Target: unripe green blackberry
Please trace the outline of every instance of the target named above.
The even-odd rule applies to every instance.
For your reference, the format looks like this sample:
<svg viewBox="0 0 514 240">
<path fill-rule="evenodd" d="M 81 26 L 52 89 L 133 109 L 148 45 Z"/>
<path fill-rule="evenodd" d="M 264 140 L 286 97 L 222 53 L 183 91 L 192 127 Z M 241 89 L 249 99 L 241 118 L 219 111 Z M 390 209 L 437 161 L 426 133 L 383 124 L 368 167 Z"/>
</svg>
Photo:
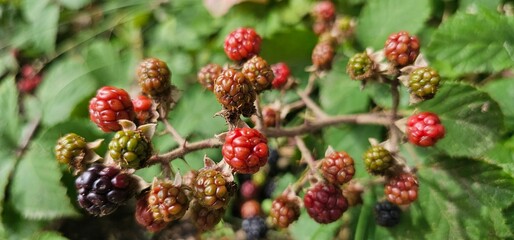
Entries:
<svg viewBox="0 0 514 240">
<path fill-rule="evenodd" d="M 168 222 L 182 218 L 186 212 L 189 207 L 189 200 L 187 197 L 183 188 L 179 186 L 175 186 L 171 181 L 154 180 L 148 196 L 148 205 L 153 215 L 153 219 L 157 221 L 161 221 Z"/>
<path fill-rule="evenodd" d="M 205 66 L 200 69 L 197 75 L 198 80 L 201 84 L 203 86 L 210 91 L 213 91 L 214 87 L 214 83 L 215 81 L 221 73 L 223 69 L 220 65 L 211 63 Z"/>
<path fill-rule="evenodd" d="M 366 52 L 362 53 L 355 54 L 353 57 L 351 57 L 347 65 L 346 70 L 351 79 L 356 80 L 362 80 L 371 77 L 373 74 L 373 62 Z"/>
<path fill-rule="evenodd" d="M 214 92 L 218 101 L 229 111 L 237 113 L 242 113 L 246 117 L 250 116 L 256 111 L 253 104 L 256 98 L 256 94 L 254 90 L 252 85 L 244 75 L 244 74 L 234 69 L 226 69 L 219 75 L 214 84 Z"/>
<path fill-rule="evenodd" d="M 387 170 L 394 165 L 394 160 L 391 154 L 388 150 L 381 146 L 377 145 L 371 147 L 365 152 L 363 157 L 364 159 L 365 166 L 368 172 L 373 175 L 384 175 Z"/>
<path fill-rule="evenodd" d="M 410 92 L 421 98 L 428 99 L 433 97 L 437 91 L 440 81 L 440 77 L 437 71 L 430 67 L 423 67 L 415 69 L 412 73 L 411 71 L 408 82 L 408 87 Z"/>
<path fill-rule="evenodd" d="M 234 182 L 230 182 L 226 180 L 221 172 L 215 169 L 204 169 L 199 171 L 199 172 L 192 187 L 194 196 L 198 203 L 204 207 L 214 210 L 226 207 L 236 189 L 236 186 Z"/>
<path fill-rule="evenodd" d="M 146 139 L 142 133 L 138 131 L 127 130 L 123 130 L 117 132 L 112 139 L 108 146 L 110 155 L 116 163 L 117 163 L 123 168 L 134 168 L 136 169 L 144 165 L 147 159 L 151 156 L 152 148 L 150 142 Z"/>
<path fill-rule="evenodd" d="M 86 140 L 82 137 L 74 133 L 69 133 L 64 136 L 58 139 L 57 145 L 55 146 L 55 150 L 56 158 L 58 162 L 64 164 L 68 164 L 74 168 L 77 164 L 80 166 L 80 163 L 84 156 L 86 152 L 87 145 Z"/>
<path fill-rule="evenodd" d="M 159 59 L 155 58 L 147 58 L 142 61 L 139 65 L 136 72 L 137 73 L 139 86 L 141 87 L 143 93 L 149 95 L 153 98 L 165 98 L 169 96 L 171 89 L 171 72 L 165 62 Z"/>
<path fill-rule="evenodd" d="M 265 60 L 259 56 L 254 56 L 243 64 L 242 72 L 249 81 L 253 86 L 256 92 L 259 93 L 265 90 L 271 89 L 271 85 L 274 78 L 273 72 L 271 68 Z"/>
</svg>

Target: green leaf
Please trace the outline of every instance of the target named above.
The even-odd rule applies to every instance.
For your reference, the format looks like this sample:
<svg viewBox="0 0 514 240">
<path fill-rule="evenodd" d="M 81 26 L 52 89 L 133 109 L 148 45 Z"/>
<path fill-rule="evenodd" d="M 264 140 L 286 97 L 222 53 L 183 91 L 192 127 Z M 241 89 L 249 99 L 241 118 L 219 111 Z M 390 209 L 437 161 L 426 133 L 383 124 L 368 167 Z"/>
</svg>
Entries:
<svg viewBox="0 0 514 240">
<path fill-rule="evenodd" d="M 121 45 L 110 42 L 104 41 L 96 41 L 89 46 L 84 51 L 85 61 L 87 68 L 88 74 L 95 78 L 98 83 L 103 86 L 115 86 L 119 88 L 127 88 L 135 82 L 135 57 L 129 54 L 131 52 L 123 51 L 120 46 Z"/>
<path fill-rule="evenodd" d="M 417 208 L 421 210 L 431 229 L 430 233 L 424 237 L 434 239 L 501 239 L 513 236 L 506 223 L 505 219 L 501 216 L 501 209 L 512 204 L 514 191 L 514 178 L 503 172 L 501 168 L 470 159 L 456 159 L 441 157 L 429 167 L 420 169 L 418 173 L 420 184 L 418 200 L 411 208 Z M 396 233 L 400 235 L 401 231 Z"/>
<path fill-rule="evenodd" d="M 4 204 L 4 210 L 2 214 L 3 225 L 5 226 L 6 234 L 6 238 L 2 238 L 0 239 L 12 240 L 29 239 L 36 232 L 41 230 L 44 226 L 48 226 L 48 221 L 44 221 L 30 220 L 22 217 L 14 208 L 15 203 L 14 203 L 12 198 L 8 198 Z"/>
<path fill-rule="evenodd" d="M 486 151 L 493 147 L 498 140 L 501 127 L 503 123 L 501 111 L 497 103 L 485 93 L 469 85 L 458 83 L 454 83 L 446 82 L 439 90 L 435 97 L 428 101 L 423 102 L 418 106 L 420 110 L 433 112 L 438 114 L 446 130 L 446 136 L 436 144 L 437 148 L 441 149 L 451 156 L 458 156 L 479 157 Z"/>
<path fill-rule="evenodd" d="M 347 65 L 339 62 L 335 64 L 335 68 L 330 72 L 328 76 L 323 79 L 320 79 L 320 98 L 321 106 L 327 113 L 332 115 L 341 114 L 345 114 L 362 112 L 368 109 L 369 99 L 366 94 L 360 91 L 360 82 L 351 80 L 341 67 L 337 67 Z"/>
<path fill-rule="evenodd" d="M 58 28 L 59 12 L 59 6 L 52 3 L 48 0 L 43 0 L 39 1 L 23 1 L 23 8 L 25 16 L 29 21 L 30 23 L 31 34 L 26 36 L 29 36 L 31 41 L 35 46 L 38 49 L 46 53 L 50 53 L 54 51 L 55 47 L 56 40 Z"/>
<path fill-rule="evenodd" d="M 2 148 L 0 151 L 0 160 L 1 158 L 0 165 L 0 239 L 3 239 L 5 234 L 4 235 L 5 230 L 3 225 L 4 219 L 2 219 L 3 213 L 5 194 L 7 190 L 8 183 L 14 169 L 16 161 L 15 157 L 9 152 Z"/>
<path fill-rule="evenodd" d="M 93 141 L 100 137 L 97 131 L 90 131 L 94 126 L 87 120 L 80 121 L 69 121 L 65 123 L 54 126 L 41 134 L 38 138 L 33 141 L 28 151 L 20 161 L 16 170 L 12 181 L 11 194 L 13 201 L 16 202 L 15 208 L 26 218 L 31 219 L 51 219 L 62 217 L 76 216 L 77 214 L 67 195 L 66 190 L 61 181 L 62 173 L 55 158 L 53 150 L 58 138 L 68 133 L 73 132 L 83 136 L 88 141 Z"/>
<path fill-rule="evenodd" d="M 75 106 L 81 102 L 84 99 L 93 95 L 96 89 L 96 84 L 94 80 L 89 77 L 88 72 L 83 63 L 69 59 L 54 63 L 45 76 L 43 81 L 37 90 L 37 95 L 39 96 L 42 103 L 43 112 L 42 121 L 45 125 L 52 125 L 64 121 L 69 118 Z"/>
<path fill-rule="evenodd" d="M 18 105 L 18 95 L 17 88 L 14 82 L 14 77 L 11 76 L 3 79 L 0 83 L 0 107 L 2 110 L 2 115 L 0 123 L 0 145 L 4 146 L 7 149 L 16 149 L 20 133 L 20 119 Z"/>
<path fill-rule="evenodd" d="M 362 10 L 358 20 L 356 36 L 362 47 L 371 47 L 375 49 L 379 49 L 383 48 L 385 41 L 390 34 L 400 31 L 407 31 L 411 34 L 415 34 L 423 28 L 424 23 L 429 18 L 431 10 L 431 1 L 427 0 L 419 0 L 415 1 L 407 0 L 370 0 Z"/>
<path fill-rule="evenodd" d="M 493 81 L 485 85 L 483 89 L 485 91 L 499 104 L 502 111 L 504 115 L 505 126 L 510 130 L 514 130 L 514 104 L 512 104 L 512 99 L 514 99 L 514 79 L 512 78 L 510 79 L 501 79 Z"/>
<path fill-rule="evenodd" d="M 467 13 L 460 11 L 445 22 L 436 30 L 432 37 L 431 43 L 426 51 L 427 55 L 439 65 L 447 65 L 451 66 L 452 72 L 447 74 L 457 74 L 488 72 L 496 72 L 514 66 L 514 58 L 513 54 L 514 46 L 514 19 L 503 16 L 494 11 L 486 10 L 481 8 L 475 13 Z"/>
<path fill-rule="evenodd" d="M 337 232 L 343 223 L 342 219 L 329 224 L 320 224 L 314 221 L 303 208 L 299 218 L 296 222 L 292 223 L 289 227 L 291 234 L 292 238 L 298 240 L 305 240 L 328 239 L 332 239 L 336 236 Z"/>
<path fill-rule="evenodd" d="M 372 100 L 376 104 L 385 108 L 392 108 L 392 100 L 391 89 L 390 84 L 374 82 L 371 82 L 366 84 L 364 91 Z M 399 107 L 402 108 L 409 106 L 409 94 L 406 88 L 401 85 L 399 89 L 400 93 L 400 98 Z"/>
</svg>

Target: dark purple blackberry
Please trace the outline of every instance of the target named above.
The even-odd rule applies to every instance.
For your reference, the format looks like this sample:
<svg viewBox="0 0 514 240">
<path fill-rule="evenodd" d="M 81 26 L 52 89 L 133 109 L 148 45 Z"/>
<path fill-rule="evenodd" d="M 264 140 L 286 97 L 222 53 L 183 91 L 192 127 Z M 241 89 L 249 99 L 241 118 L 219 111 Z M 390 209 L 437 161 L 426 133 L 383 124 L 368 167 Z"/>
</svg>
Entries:
<svg viewBox="0 0 514 240">
<path fill-rule="evenodd" d="M 118 206 L 124 203 L 132 197 L 134 193 L 133 188 L 134 190 L 136 184 L 133 178 L 129 174 L 120 172 L 120 170 L 114 167 L 95 164 L 85 171 L 76 179 L 75 184 L 78 194 L 78 198 L 77 198 L 79 205 L 92 215 L 101 216 L 109 214 L 118 208 Z"/>
<path fill-rule="evenodd" d="M 376 223 L 381 226 L 387 227 L 391 227 L 396 225 L 400 222 L 401 210 L 398 206 L 388 201 L 377 202 L 374 208 L 375 216 Z"/>
<path fill-rule="evenodd" d="M 245 239 L 250 240 L 257 240 L 265 237 L 268 229 L 264 219 L 263 218 L 259 216 L 254 216 L 256 217 L 247 218 L 243 220 L 242 225 L 242 229 L 245 231 L 247 238 Z"/>
</svg>

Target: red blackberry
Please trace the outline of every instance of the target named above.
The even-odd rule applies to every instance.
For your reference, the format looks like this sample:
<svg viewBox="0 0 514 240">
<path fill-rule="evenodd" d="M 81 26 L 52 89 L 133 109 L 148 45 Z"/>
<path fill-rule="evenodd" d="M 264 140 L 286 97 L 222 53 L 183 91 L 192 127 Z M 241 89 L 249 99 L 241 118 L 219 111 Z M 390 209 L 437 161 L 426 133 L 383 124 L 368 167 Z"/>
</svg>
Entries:
<svg viewBox="0 0 514 240">
<path fill-rule="evenodd" d="M 152 152 L 151 142 L 139 131 L 126 130 L 122 130 L 117 132 L 111 140 L 108 147 L 109 149 L 109 154 L 115 162 L 119 164 L 123 168 L 132 168 L 137 169 L 142 166 L 143 166 L 147 159 L 151 156 Z"/>
<path fill-rule="evenodd" d="M 366 169 L 370 174 L 375 175 L 384 175 L 394 164 L 394 160 L 391 154 L 388 150 L 383 147 L 378 145 L 374 145 L 369 148 L 364 154 L 363 158 Z"/>
<path fill-rule="evenodd" d="M 111 132 L 120 130 L 121 126 L 117 121 L 123 119 L 133 121 L 135 118 L 135 114 L 132 102 L 129 95 L 125 90 L 116 88 L 114 87 L 106 86 L 99 89 L 95 97 L 90 100 L 89 107 L 90 118 L 103 132 Z"/>
<path fill-rule="evenodd" d="M 391 34 L 388 38 L 385 43 L 384 50 L 386 58 L 394 65 L 402 67 L 413 63 L 419 54 L 420 46 L 418 38 L 415 36 L 411 36 L 408 32 L 402 31 L 397 33 Z"/>
<path fill-rule="evenodd" d="M 221 172 L 215 169 L 204 169 L 199 171 L 199 172 L 192 187 L 194 196 L 198 203 L 204 207 L 214 210 L 226 207 L 236 188 L 235 182 L 228 182 L 223 176 Z"/>
<path fill-rule="evenodd" d="M 224 50 L 227 55 L 231 60 L 238 61 L 248 59 L 253 56 L 259 54 L 260 50 L 261 41 L 262 41 L 261 37 L 256 33 L 254 29 L 250 28 L 239 28 L 229 34 L 226 38 L 224 44 Z"/>
<path fill-rule="evenodd" d="M 275 64 L 271 65 L 271 68 L 275 77 L 272 82 L 272 87 L 276 89 L 279 89 L 284 86 L 287 82 L 289 78 L 291 73 L 289 68 L 287 64 L 283 62 L 280 62 Z"/>
<path fill-rule="evenodd" d="M 242 72 L 252 85 L 257 94 L 262 92 L 262 91 L 271 89 L 271 85 L 274 78 L 273 72 L 268 64 L 264 59 L 259 56 L 254 56 L 243 64 Z"/>
<path fill-rule="evenodd" d="M 320 70 L 327 70 L 331 68 L 333 57 L 334 59 L 335 51 L 331 43 L 325 42 L 320 42 L 314 48 L 311 56 L 313 65 L 316 67 Z"/>
<path fill-rule="evenodd" d="M 401 214 L 401 210 L 398 206 L 387 201 L 377 202 L 374 208 L 375 220 L 378 225 L 386 227 L 391 227 L 397 225 L 400 221 Z"/>
<path fill-rule="evenodd" d="M 78 201 L 79 205 L 91 214 L 97 216 L 103 216 L 111 213 L 133 196 L 136 185 L 137 184 L 131 175 L 122 172 L 118 169 L 113 167 L 96 164 L 85 171 L 76 179 L 75 184 L 78 194 Z"/>
<path fill-rule="evenodd" d="M 225 69 L 219 76 L 216 80 L 214 84 L 214 92 L 218 101 L 229 111 L 237 113 L 242 113 L 247 117 L 251 116 L 255 111 L 254 105 L 253 104 L 256 98 L 256 94 L 251 84 L 242 73 L 234 69 Z"/>
<path fill-rule="evenodd" d="M 213 91 L 214 87 L 214 83 L 223 70 L 221 66 L 217 64 L 213 64 L 211 63 L 201 68 L 197 75 L 197 78 L 201 85 L 203 86 L 210 91 Z"/>
<path fill-rule="evenodd" d="M 408 84 L 408 88 L 411 93 L 421 98 L 425 99 L 429 99 L 433 97 L 437 91 L 440 81 L 440 77 L 437 71 L 432 68 L 428 67 L 420 67 L 411 72 L 409 77 Z"/>
<path fill-rule="evenodd" d="M 261 207 L 259 202 L 255 200 L 246 200 L 241 206 L 241 217 L 244 218 L 248 218 L 260 215 L 261 211 Z"/>
<path fill-rule="evenodd" d="M 265 127 L 276 127 L 277 123 L 280 121 L 280 117 L 276 110 L 274 108 L 267 106 L 262 109 L 262 113 L 263 123 Z"/>
<path fill-rule="evenodd" d="M 437 141 L 445 136 L 445 129 L 441 122 L 439 118 L 435 113 L 427 112 L 423 112 L 418 114 L 413 115 L 408 118 L 407 125 L 406 133 L 410 142 L 413 144 L 424 147 L 433 146 Z"/>
<path fill-rule="evenodd" d="M 304 205 L 310 217 L 314 219 L 316 222 L 324 224 L 333 222 L 339 219 L 342 215 L 348 208 L 348 204 L 346 198 L 342 195 L 342 191 L 337 187 L 331 184 L 322 183 L 318 183 L 310 188 L 306 193 L 304 197 Z"/>
<path fill-rule="evenodd" d="M 138 125 L 142 125 L 150 122 L 150 120 L 154 117 L 152 111 L 152 100 L 149 98 L 143 95 L 139 95 L 136 99 L 132 99 L 132 101 L 137 120 Z"/>
<path fill-rule="evenodd" d="M 141 87 L 142 92 L 150 96 L 155 99 L 167 98 L 169 96 L 171 89 L 171 72 L 165 62 L 157 58 L 147 58 L 142 61 L 139 65 L 136 72 L 137 73 L 139 86 Z"/>
<path fill-rule="evenodd" d="M 23 66 L 20 72 L 21 73 L 21 77 L 17 82 L 17 86 L 20 92 L 25 93 L 29 93 L 33 92 L 36 87 L 41 83 L 42 79 L 42 75 L 36 71 L 34 67 L 28 64 Z"/>
<path fill-rule="evenodd" d="M 417 199 L 418 195 L 418 181 L 416 176 L 410 173 L 405 172 L 389 178 L 385 185 L 384 193 L 388 201 L 395 204 L 400 205 L 409 204 Z"/>
<path fill-rule="evenodd" d="M 258 130 L 246 127 L 244 128 L 236 128 L 228 133 L 225 138 L 225 142 L 222 148 L 223 160 L 230 165 L 234 171 L 238 173 L 249 174 L 255 173 L 263 166 L 267 163 L 268 153 L 268 149 L 267 140 Z"/>
<path fill-rule="evenodd" d="M 135 218 L 138 223 L 149 231 L 154 232 L 160 231 L 166 227 L 167 223 L 161 219 L 162 220 L 156 220 L 153 216 L 152 212 L 148 204 L 148 193 L 147 193 L 142 196 L 143 197 L 138 198 L 136 205 Z"/>
<path fill-rule="evenodd" d="M 317 2 L 315 6 L 313 7 L 312 14 L 316 21 L 320 21 L 327 22 L 334 21 L 336 16 L 336 9 L 334 3 L 330 1 L 319 1 L 321 2 Z"/>
<path fill-rule="evenodd" d="M 354 161 L 346 152 L 343 151 L 339 152 L 334 152 L 328 156 L 323 159 L 321 163 L 321 172 L 327 181 L 331 183 L 341 185 L 346 183 L 350 181 L 355 173 Z"/>
<path fill-rule="evenodd" d="M 166 180 L 163 181 L 155 179 L 150 190 L 148 197 L 148 204 L 151 211 L 155 220 L 168 222 L 182 218 L 186 212 L 189 207 L 189 201 L 182 187 L 173 185 L 172 181 Z"/>
<path fill-rule="evenodd" d="M 240 192 L 242 197 L 246 199 L 252 199 L 257 197 L 258 195 L 258 191 L 259 189 L 255 183 L 252 182 L 254 181 L 249 180 L 248 181 L 244 181 L 241 185 Z"/>
<path fill-rule="evenodd" d="M 201 231 L 206 231 L 210 230 L 216 226 L 221 220 L 225 212 L 225 208 L 220 208 L 215 210 L 211 210 L 203 206 L 196 201 L 191 202 L 191 215 L 193 222 L 197 228 Z"/>
<path fill-rule="evenodd" d="M 292 223 L 298 219 L 300 214 L 300 208 L 297 200 L 291 199 L 284 195 L 277 197 L 273 202 L 271 210 L 269 216 L 270 214 L 272 224 L 280 228 L 286 228 Z"/>
<path fill-rule="evenodd" d="M 265 237 L 268 229 L 264 219 L 263 218 L 259 216 L 243 219 L 242 225 L 242 229 L 245 231 L 247 240 L 257 240 Z"/>
</svg>

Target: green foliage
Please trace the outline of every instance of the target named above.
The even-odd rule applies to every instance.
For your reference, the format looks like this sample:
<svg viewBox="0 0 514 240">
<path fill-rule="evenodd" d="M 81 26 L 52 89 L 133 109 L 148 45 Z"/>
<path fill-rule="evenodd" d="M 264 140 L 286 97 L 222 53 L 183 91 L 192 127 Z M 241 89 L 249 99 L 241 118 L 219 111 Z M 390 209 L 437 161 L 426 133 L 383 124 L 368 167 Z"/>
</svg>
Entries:
<svg viewBox="0 0 514 240">
<path fill-rule="evenodd" d="M 420 0 L 416 1 L 404 0 L 370 0 L 366 5 L 361 12 L 357 29 L 357 38 L 363 47 L 371 47 L 375 49 L 383 48 L 386 38 L 392 33 L 400 31 L 407 31 L 413 34 L 417 34 L 423 27 L 426 20 L 430 17 L 431 7 L 429 0 Z"/>
<path fill-rule="evenodd" d="M 66 239 L 55 226 L 67 219 L 81 216 L 75 202 L 74 176 L 54 159 L 53 147 L 59 137 L 71 131 L 84 136 L 88 142 L 104 137 L 107 143 L 112 135 L 100 132 L 87 116 L 88 102 L 100 86 L 109 85 L 126 89 L 134 98 L 139 92 L 135 78 L 135 66 L 144 57 L 160 57 L 172 70 L 172 83 L 177 86 L 180 99 L 167 117 L 180 134 L 193 143 L 227 130 L 227 126 L 221 117 L 213 117 L 221 108 L 214 95 L 196 83 L 196 71 L 208 63 L 228 64 L 223 49 L 224 37 L 235 28 L 242 26 L 254 27 L 263 37 L 261 56 L 270 63 L 287 62 L 300 89 L 307 85 L 312 50 L 319 39 L 312 31 L 311 9 L 316 0 L 270 0 L 263 4 L 252 1 L 244 1 L 232 7 L 226 15 L 219 17 L 211 16 L 202 1 L 179 0 L 175 1 L 115 0 L 102 1 L 80 0 L 20 0 L 16 1 L 0 1 L 0 157 L 0 239 Z M 347 151 L 354 160 L 356 168 L 355 181 L 365 183 L 362 205 L 351 207 L 338 222 L 326 225 L 318 224 L 303 210 L 299 220 L 287 230 L 292 239 L 331 239 L 340 234 L 347 234 L 352 239 L 514 239 L 514 136 L 514 78 L 514 19 L 508 11 L 511 1 L 489 0 L 434 1 L 426 0 L 340 0 L 335 2 L 338 12 L 353 18 L 357 26 L 352 36 L 338 48 L 332 70 L 317 80 L 311 97 L 329 115 L 360 114 L 392 109 L 393 105 L 389 79 L 365 83 L 351 80 L 344 70 L 349 57 L 369 47 L 379 51 L 391 33 L 403 30 L 420 36 L 422 53 L 445 80 L 434 98 L 420 103 L 410 104 L 406 87 L 400 87 L 399 115 L 406 118 L 414 112 L 427 111 L 438 113 L 446 130 L 446 136 L 432 148 L 422 148 L 406 143 L 399 147 L 408 165 L 416 168 L 420 186 L 418 201 L 403 210 L 401 224 L 391 229 L 374 224 L 372 206 L 384 197 L 382 184 L 371 184 L 374 179 L 364 170 L 362 154 L 370 145 L 369 138 L 382 141 L 388 138 L 387 127 L 346 123 L 329 127 L 306 137 L 306 144 L 319 158 L 329 145 L 338 151 Z M 193 152 L 172 162 L 173 168 L 183 173 L 201 167 L 204 154 L 218 162 L 222 157 L 218 148 Z M 299 165 L 300 152 L 292 150 L 289 171 L 267 181 L 276 181 L 275 197 L 298 179 L 306 164 Z M 43 81 L 33 93 L 22 93 L 17 89 L 22 65 L 31 65 L 43 75 Z M 156 152 L 164 153 L 178 146 L 163 133 L 164 127 L 160 123 L 153 141 Z M 262 95 L 261 101 L 266 104 L 281 101 L 288 103 L 299 99 L 293 90 L 283 93 L 273 90 Z M 161 167 L 155 165 L 135 172 L 147 182 L 162 174 Z M 302 112 L 288 114 L 288 128 L 314 117 Z M 235 233 L 225 225 L 212 235 L 220 238 Z M 272 147 L 289 143 L 287 138 L 269 140 Z M 105 143 L 97 152 L 102 156 L 105 152 Z M 232 216 L 227 216 L 230 223 L 239 221 Z"/>
<path fill-rule="evenodd" d="M 432 36 L 432 40 L 427 50 L 428 56 L 436 62 L 437 66 L 446 65 L 451 69 L 444 74 L 461 75 L 467 73 L 496 72 L 514 66 L 514 58 L 512 54 L 514 47 L 514 20 L 510 17 L 503 16 L 495 12 L 478 7 L 477 12 L 471 13 L 460 11 L 445 22 L 436 30 Z"/>
</svg>

